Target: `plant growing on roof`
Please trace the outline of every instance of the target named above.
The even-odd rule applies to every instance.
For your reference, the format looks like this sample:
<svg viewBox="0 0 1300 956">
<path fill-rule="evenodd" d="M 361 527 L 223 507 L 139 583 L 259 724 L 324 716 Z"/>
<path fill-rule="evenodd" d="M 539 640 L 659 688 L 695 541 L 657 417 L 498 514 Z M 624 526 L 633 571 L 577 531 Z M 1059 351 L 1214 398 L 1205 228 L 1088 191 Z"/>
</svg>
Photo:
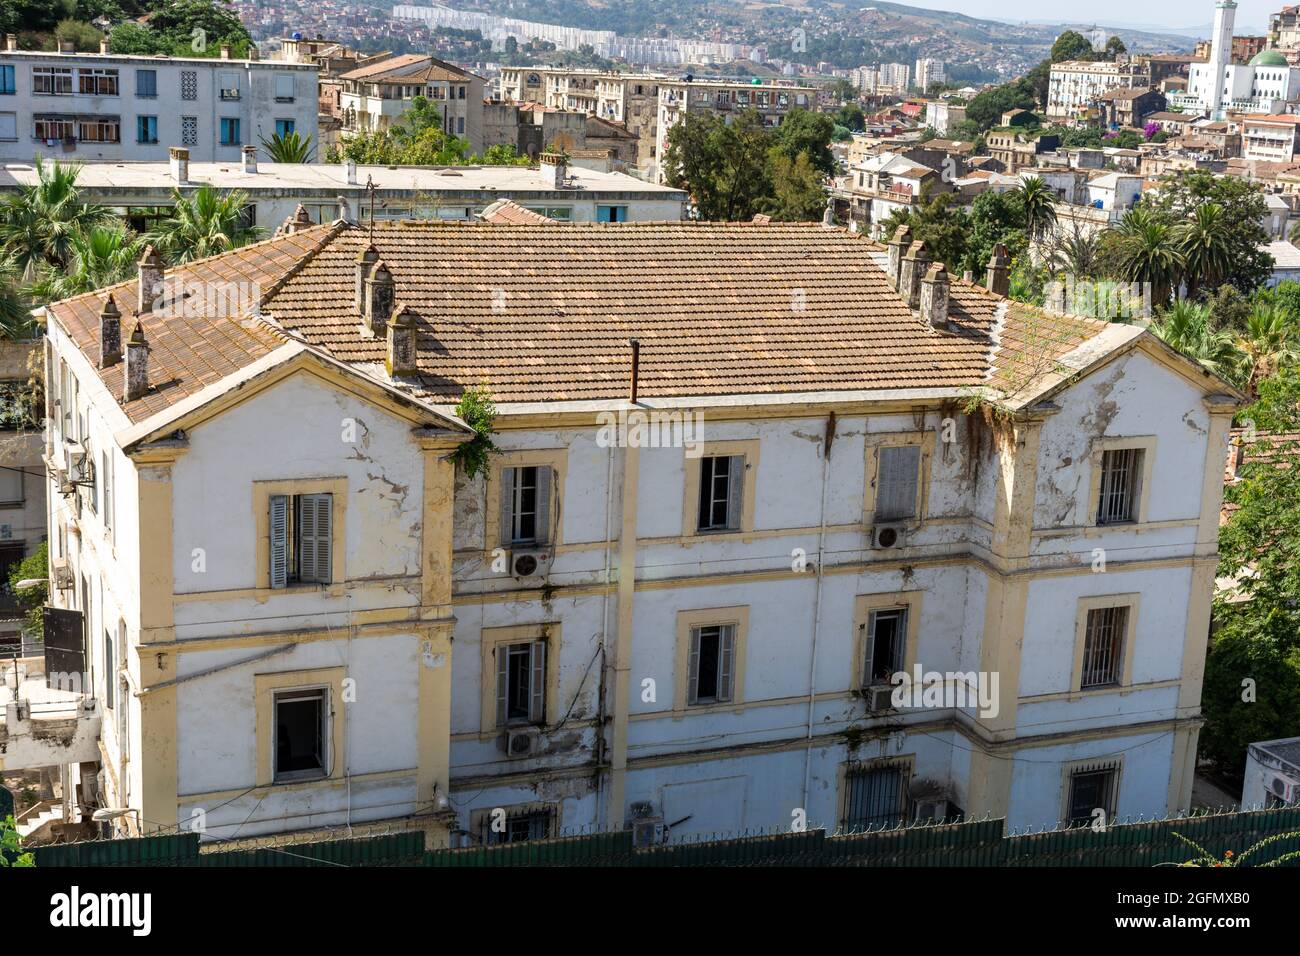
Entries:
<svg viewBox="0 0 1300 956">
<path fill-rule="evenodd" d="M 473 438 L 459 445 L 452 455 L 453 461 L 464 470 L 468 478 L 473 478 L 481 471 L 486 472 L 491 455 L 499 450 L 492 440 L 493 426 L 496 415 L 496 408 L 486 384 L 466 389 L 454 411 L 475 433 Z"/>
<path fill-rule="evenodd" d="M 1259 841 L 1237 855 L 1231 850 L 1225 851 L 1222 858 L 1216 857 L 1201 845 L 1177 832 L 1171 834 L 1177 839 L 1193 849 L 1197 855 L 1191 859 L 1179 864 L 1172 865 L 1188 867 L 1225 867 L 1250 866 L 1246 862 L 1252 854 L 1284 840 L 1300 837 L 1300 831 L 1290 831 L 1269 836 Z M 1254 865 L 1261 867 L 1276 867 L 1300 858 L 1300 850 L 1293 850 L 1265 862 Z"/>
</svg>

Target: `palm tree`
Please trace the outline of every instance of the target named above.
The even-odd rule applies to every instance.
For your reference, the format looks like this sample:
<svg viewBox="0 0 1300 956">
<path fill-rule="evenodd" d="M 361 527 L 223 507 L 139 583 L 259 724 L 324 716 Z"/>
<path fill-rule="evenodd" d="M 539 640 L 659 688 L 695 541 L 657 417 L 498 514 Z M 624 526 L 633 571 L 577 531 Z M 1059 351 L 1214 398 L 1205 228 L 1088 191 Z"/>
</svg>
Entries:
<svg viewBox="0 0 1300 956">
<path fill-rule="evenodd" d="M 247 225 L 244 216 L 249 200 L 245 192 L 236 190 L 223 193 L 205 184 L 186 199 L 177 189 L 173 191 L 174 208 L 171 216 L 160 223 L 147 237 L 163 257 L 174 264 L 214 255 L 245 244 L 261 236 L 261 230 Z"/>
<path fill-rule="evenodd" d="M 1072 234 L 1059 236 L 1048 260 L 1048 267 L 1055 272 L 1059 272 L 1079 278 L 1091 277 L 1097 268 L 1098 243 L 1095 235 L 1076 230 Z"/>
<path fill-rule="evenodd" d="M 311 162 L 314 155 L 311 136 L 301 137 L 295 130 L 284 135 L 276 132 L 269 140 L 261 137 L 260 144 L 273 162 L 302 164 Z"/>
<path fill-rule="evenodd" d="M 1021 184 L 1012 192 L 1020 201 L 1025 214 L 1027 231 L 1032 238 L 1039 238 L 1056 220 L 1053 191 L 1046 181 L 1037 176 L 1029 176 L 1022 179 Z"/>
<path fill-rule="evenodd" d="M 53 301 L 96 290 L 125 280 L 135 273 L 144 243 L 143 239 L 130 232 L 122 225 L 94 227 L 88 232 L 73 236 L 69 265 L 65 270 L 48 269 L 32 286 L 33 295 L 41 301 Z"/>
<path fill-rule="evenodd" d="M 35 164 L 37 181 L 0 200 L 0 253 L 14 265 L 28 282 L 34 279 L 38 267 L 45 265 L 61 267 L 67 264 L 73 237 L 109 220 L 110 212 L 103 207 L 83 202 L 77 184 L 80 169 L 79 165 L 65 165 L 56 160 L 47 165 L 38 157 Z"/>
<path fill-rule="evenodd" d="M 1127 281 L 1145 283 L 1151 287 L 1153 305 L 1162 305 L 1167 303 L 1183 267 L 1182 255 L 1175 247 L 1171 227 L 1153 218 L 1144 216 L 1139 221 L 1127 223 L 1121 222 L 1120 257 L 1121 278 Z"/>
<path fill-rule="evenodd" d="M 30 304 L 24 292 L 21 277 L 13 264 L 9 262 L 2 262 L 0 266 L 0 336 L 14 341 L 29 338 L 36 332 L 36 324 L 30 314 Z"/>
<path fill-rule="evenodd" d="M 1230 236 L 1223 206 L 1209 201 L 1196 207 L 1187 221 L 1179 225 L 1176 231 L 1176 244 L 1183 261 L 1183 271 L 1189 297 L 1195 298 L 1201 286 L 1218 284 L 1226 276 L 1230 261 Z"/>
<path fill-rule="evenodd" d="M 1288 314 L 1273 304 L 1260 304 L 1253 309 L 1247 320 L 1246 328 L 1238 340 L 1238 347 L 1244 354 L 1246 373 L 1242 376 L 1248 394 L 1255 395 L 1260 382 L 1284 367 L 1296 364 L 1300 357 L 1300 339 Z"/>
<path fill-rule="evenodd" d="M 1154 321 L 1150 329 L 1167 344 L 1204 365 L 1224 378 L 1239 385 L 1245 370 L 1245 356 L 1230 333 L 1212 328 L 1209 305 L 1178 299 Z"/>
</svg>

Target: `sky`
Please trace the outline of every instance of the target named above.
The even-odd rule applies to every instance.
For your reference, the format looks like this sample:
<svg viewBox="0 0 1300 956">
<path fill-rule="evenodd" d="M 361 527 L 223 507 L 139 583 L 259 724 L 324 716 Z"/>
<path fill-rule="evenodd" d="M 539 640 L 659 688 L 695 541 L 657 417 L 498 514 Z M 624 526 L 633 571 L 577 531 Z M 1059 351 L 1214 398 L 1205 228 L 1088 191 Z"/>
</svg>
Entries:
<svg viewBox="0 0 1300 956">
<path fill-rule="evenodd" d="M 1085 5 L 1073 0 L 909 0 L 895 0 L 902 3 L 931 9 L 950 10 L 975 17 L 1005 20 L 1025 19 L 1038 21 L 1077 22 L 1085 17 L 1094 18 L 1100 23 L 1113 23 L 1121 25 L 1191 27 L 1209 23 L 1213 20 L 1214 0 L 1149 0 L 1136 4 L 1131 0 L 1090 0 Z M 1238 0 L 1236 19 L 1238 25 L 1262 30 L 1266 28 L 1269 16 L 1285 5 L 1284 0 Z M 868 0 L 861 5 L 871 5 Z"/>
</svg>

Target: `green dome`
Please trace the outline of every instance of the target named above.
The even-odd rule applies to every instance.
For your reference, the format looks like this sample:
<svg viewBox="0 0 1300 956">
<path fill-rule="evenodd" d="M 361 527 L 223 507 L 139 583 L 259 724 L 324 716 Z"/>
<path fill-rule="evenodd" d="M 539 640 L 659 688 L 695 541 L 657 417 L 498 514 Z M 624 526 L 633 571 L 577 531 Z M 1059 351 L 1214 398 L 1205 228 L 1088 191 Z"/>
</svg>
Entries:
<svg viewBox="0 0 1300 956">
<path fill-rule="evenodd" d="M 1249 61 L 1249 65 L 1253 66 L 1286 67 L 1288 64 L 1286 57 L 1276 50 L 1264 50 L 1257 54 Z"/>
</svg>

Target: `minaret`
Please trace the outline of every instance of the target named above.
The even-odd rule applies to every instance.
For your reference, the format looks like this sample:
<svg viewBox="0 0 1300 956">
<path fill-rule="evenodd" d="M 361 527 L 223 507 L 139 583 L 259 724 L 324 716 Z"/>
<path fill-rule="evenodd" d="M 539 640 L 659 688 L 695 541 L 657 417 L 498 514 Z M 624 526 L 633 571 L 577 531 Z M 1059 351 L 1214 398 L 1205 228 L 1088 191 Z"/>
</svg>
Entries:
<svg viewBox="0 0 1300 956">
<path fill-rule="evenodd" d="M 1208 69 L 1208 86 L 1206 92 L 1206 110 L 1209 117 L 1216 120 L 1222 117 L 1222 102 L 1225 86 L 1225 74 L 1231 62 L 1231 55 L 1234 23 L 1237 4 L 1234 0 L 1218 0 L 1216 7 Z"/>
</svg>

